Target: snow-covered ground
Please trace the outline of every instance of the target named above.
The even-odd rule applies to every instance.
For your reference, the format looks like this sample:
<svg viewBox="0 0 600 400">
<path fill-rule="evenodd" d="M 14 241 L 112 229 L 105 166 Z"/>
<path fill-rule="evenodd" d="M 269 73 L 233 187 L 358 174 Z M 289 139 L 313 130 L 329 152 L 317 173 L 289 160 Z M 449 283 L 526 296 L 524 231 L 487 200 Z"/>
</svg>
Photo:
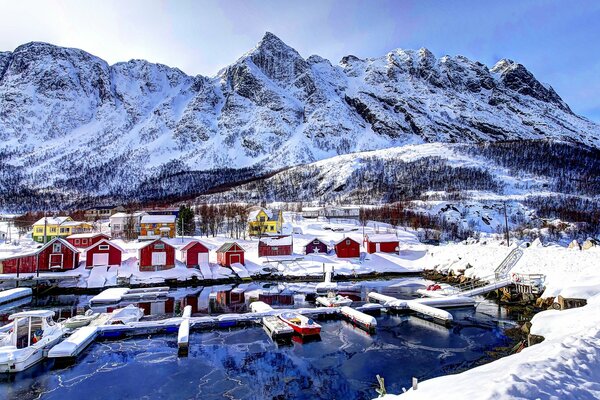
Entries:
<svg viewBox="0 0 600 400">
<path fill-rule="evenodd" d="M 572 298 L 585 298 L 589 302 L 585 307 L 561 311 L 549 310 L 538 313 L 532 320 L 531 334 L 544 336 L 545 340 L 518 353 L 456 375 L 449 375 L 420 382 L 416 391 L 411 389 L 400 395 L 387 395 L 385 399 L 429 399 L 439 397 L 441 392 L 446 399 L 600 399 L 600 269 L 600 247 L 594 247 L 587 250 L 571 249 L 555 245 L 544 246 L 537 240 L 523 250 L 523 255 L 511 272 L 522 274 L 544 274 L 546 288 L 541 297 L 549 298 L 561 295 Z M 454 273 L 482 277 L 489 276 L 510 250 L 498 241 L 488 241 L 484 243 L 454 244 L 429 248 L 428 256 L 423 260 L 425 268 Z"/>
</svg>

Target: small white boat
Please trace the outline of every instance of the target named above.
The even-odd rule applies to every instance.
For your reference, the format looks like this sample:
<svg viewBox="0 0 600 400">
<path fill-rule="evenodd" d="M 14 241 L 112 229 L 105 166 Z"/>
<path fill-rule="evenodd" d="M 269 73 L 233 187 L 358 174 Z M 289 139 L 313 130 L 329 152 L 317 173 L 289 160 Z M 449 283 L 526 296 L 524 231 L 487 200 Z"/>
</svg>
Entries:
<svg viewBox="0 0 600 400">
<path fill-rule="evenodd" d="M 274 338 L 282 336 L 290 335 L 294 332 L 293 328 L 276 316 L 272 315 L 270 316 L 266 316 L 262 318 L 263 325 Z"/>
<path fill-rule="evenodd" d="M 65 328 L 69 329 L 73 329 L 81 327 L 88 325 L 101 314 L 95 313 L 91 310 L 87 310 L 84 315 L 78 315 L 65 320 L 62 324 Z"/>
<path fill-rule="evenodd" d="M 64 332 L 64 326 L 53 321 L 54 311 L 44 310 L 35 310 L 16 313 L 9 316 L 12 326 L 0 339 L 0 373 L 11 373 L 23 371 L 42 360 L 45 356 L 45 349 L 53 346 L 62 340 Z"/>
<path fill-rule="evenodd" d="M 126 324 L 130 322 L 137 322 L 143 317 L 144 313 L 142 309 L 137 307 L 133 305 L 126 306 L 126 307 L 114 310 L 109 316 L 108 320 L 105 324 L 109 325 Z"/>
<path fill-rule="evenodd" d="M 317 297 L 315 301 L 320 304 L 326 307 L 334 307 L 347 306 L 351 305 L 353 301 L 349 298 L 338 294 L 334 294 L 330 292 L 327 297 L 321 296 Z"/>
</svg>

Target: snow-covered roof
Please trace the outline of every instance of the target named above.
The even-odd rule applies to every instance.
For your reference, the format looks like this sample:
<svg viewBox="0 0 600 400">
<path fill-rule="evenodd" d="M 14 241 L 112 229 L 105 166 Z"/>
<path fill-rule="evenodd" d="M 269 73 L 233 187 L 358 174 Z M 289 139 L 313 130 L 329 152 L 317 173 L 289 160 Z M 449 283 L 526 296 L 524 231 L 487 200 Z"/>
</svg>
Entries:
<svg viewBox="0 0 600 400">
<path fill-rule="evenodd" d="M 183 252 L 188 250 L 197 244 L 201 244 L 203 246 L 207 249 L 210 249 L 210 247 L 204 243 L 200 241 L 196 240 L 192 240 L 179 250 Z"/>
<path fill-rule="evenodd" d="M 141 223 L 175 223 L 176 217 L 175 215 L 144 215 L 141 220 Z"/>
<path fill-rule="evenodd" d="M 53 244 L 57 242 L 58 242 L 65 246 L 74 252 L 79 252 L 79 250 L 73 246 L 67 241 L 61 238 L 57 237 L 47 243 L 38 250 L 38 252 L 41 252 L 48 247 Z"/>
<path fill-rule="evenodd" d="M 315 237 L 306 242 L 307 243 L 303 246 L 305 247 L 311 244 L 315 241 L 317 241 L 321 243 L 326 245 L 327 247 L 327 243 L 324 241 L 316 237 Z"/>
<path fill-rule="evenodd" d="M 71 239 L 88 238 L 93 238 L 99 236 L 103 236 L 108 237 L 108 236 L 102 233 L 96 232 L 88 232 L 90 233 L 85 233 L 73 234 L 67 237 L 67 239 Z"/>
<path fill-rule="evenodd" d="M 36 225 L 44 225 L 45 222 L 48 225 L 59 225 L 71 218 L 67 216 L 59 216 L 57 217 L 46 217 L 42 218 L 35 223 L 33 224 Z"/>
<path fill-rule="evenodd" d="M 88 247 L 83 250 L 85 252 L 89 251 L 89 250 L 98 246 L 102 244 L 104 244 L 112 246 L 124 253 L 126 251 L 121 247 L 119 246 L 115 243 L 109 241 L 105 239 L 103 239 Z"/>
<path fill-rule="evenodd" d="M 349 237 L 344 237 L 344 238 L 336 242 L 335 241 L 335 245 L 337 245 L 345 241 L 346 240 L 350 240 L 354 242 L 359 244 L 359 245 L 361 244 L 357 241 Z"/>
<path fill-rule="evenodd" d="M 170 247 L 175 248 L 175 247 L 165 241 L 160 238 L 159 238 L 146 243 L 138 248 L 138 250 L 140 250 L 157 242 L 161 242 Z"/>
<path fill-rule="evenodd" d="M 266 214 L 269 221 L 277 220 L 279 215 L 280 211 L 279 209 L 267 210 L 269 209 L 260 209 L 252 211 L 249 214 L 249 219 L 252 220 L 256 220 L 256 219 L 258 215 L 261 211 L 265 213 Z"/>
<path fill-rule="evenodd" d="M 292 245 L 292 236 L 284 236 L 282 237 L 264 237 L 260 239 L 260 242 L 265 245 L 270 246 L 287 246 Z"/>
<path fill-rule="evenodd" d="M 112 215 L 110 218 L 127 218 L 132 216 L 134 217 L 138 217 L 144 215 L 148 214 L 147 213 L 142 211 L 137 211 L 133 213 L 118 212 Z"/>
<path fill-rule="evenodd" d="M 87 225 L 91 225 L 87 222 L 83 221 L 66 221 L 62 223 L 59 225 L 64 227 L 67 226 L 72 226 Z"/>
<path fill-rule="evenodd" d="M 399 241 L 398 237 L 394 234 L 374 234 L 370 235 L 367 235 L 368 241 L 371 242 L 375 243 L 392 242 L 397 242 Z"/>
</svg>

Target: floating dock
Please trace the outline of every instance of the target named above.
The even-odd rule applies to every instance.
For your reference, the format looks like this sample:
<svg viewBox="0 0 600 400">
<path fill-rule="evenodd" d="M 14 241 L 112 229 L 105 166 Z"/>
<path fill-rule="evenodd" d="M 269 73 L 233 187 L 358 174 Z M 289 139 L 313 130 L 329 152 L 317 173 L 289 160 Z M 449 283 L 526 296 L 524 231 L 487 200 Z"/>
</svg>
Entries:
<svg viewBox="0 0 600 400">
<path fill-rule="evenodd" d="M 167 296 L 170 288 L 168 287 L 152 287 L 148 288 L 139 288 L 135 289 L 127 288 L 113 288 L 107 289 L 90 299 L 90 305 L 93 306 L 109 304 L 116 304 L 123 301 L 151 300 Z"/>
<path fill-rule="evenodd" d="M 9 290 L 0 291 L 0 304 L 4 304 L 8 303 L 32 296 L 32 288 L 14 288 Z"/>
<path fill-rule="evenodd" d="M 352 308 L 347 306 L 342 306 L 340 309 L 340 313 L 344 316 L 346 320 L 355 324 L 368 331 L 368 332 L 372 332 L 376 329 L 377 323 L 376 319 L 374 317 Z"/>
<path fill-rule="evenodd" d="M 80 328 L 65 340 L 51 348 L 48 354 L 48 358 L 70 358 L 75 357 L 78 355 L 88 346 L 94 341 L 98 334 L 98 326 L 85 326 Z"/>
<path fill-rule="evenodd" d="M 187 305 L 184 309 L 182 317 L 182 321 L 179 327 L 178 334 L 178 341 L 177 339 L 178 347 L 178 354 L 183 356 L 188 354 L 189 344 L 189 335 L 190 325 L 189 321 L 191 314 L 192 309 L 190 305 Z"/>
</svg>

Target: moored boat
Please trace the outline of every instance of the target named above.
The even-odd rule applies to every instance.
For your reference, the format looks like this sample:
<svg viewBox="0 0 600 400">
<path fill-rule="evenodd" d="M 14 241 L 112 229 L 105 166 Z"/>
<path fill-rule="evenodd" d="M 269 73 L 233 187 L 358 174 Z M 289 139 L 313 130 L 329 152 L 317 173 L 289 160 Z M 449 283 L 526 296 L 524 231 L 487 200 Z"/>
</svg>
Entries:
<svg viewBox="0 0 600 400">
<path fill-rule="evenodd" d="M 11 373 L 23 371 L 45 358 L 45 349 L 53 346 L 63 339 L 64 327 L 60 324 L 53 321 L 54 311 L 44 310 L 34 310 L 16 313 L 9 316 L 12 326 L 8 331 L 0 340 L 0 372 L 5 373 Z"/>
<path fill-rule="evenodd" d="M 311 319 L 300 314 L 292 312 L 287 312 L 279 315 L 280 319 L 287 324 L 297 333 L 303 336 L 317 335 L 320 334 L 321 326 Z"/>
<path fill-rule="evenodd" d="M 351 305 L 353 301 L 348 297 L 337 294 L 334 294 L 330 292 L 327 297 L 323 296 L 317 297 L 315 301 L 320 304 L 327 307 L 335 307 L 346 306 Z"/>
<path fill-rule="evenodd" d="M 69 329 L 73 329 L 81 327 L 88 325 L 101 314 L 95 313 L 91 310 L 89 310 L 83 315 L 78 315 L 70 318 L 66 320 L 62 323 L 64 327 Z"/>
</svg>

